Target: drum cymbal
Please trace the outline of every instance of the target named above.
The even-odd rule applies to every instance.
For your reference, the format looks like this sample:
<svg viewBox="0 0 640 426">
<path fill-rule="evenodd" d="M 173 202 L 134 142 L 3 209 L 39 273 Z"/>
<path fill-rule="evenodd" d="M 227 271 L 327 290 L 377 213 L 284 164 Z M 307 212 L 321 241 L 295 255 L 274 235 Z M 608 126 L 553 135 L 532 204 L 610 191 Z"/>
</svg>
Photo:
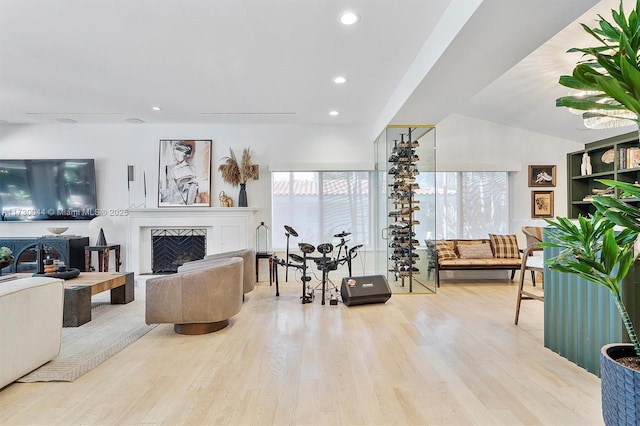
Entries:
<svg viewBox="0 0 640 426">
<path fill-rule="evenodd" d="M 318 251 L 319 252 L 324 254 L 329 253 L 333 251 L 333 245 L 329 243 L 325 243 L 318 245 L 317 249 Z"/>
<path fill-rule="evenodd" d="M 299 243 L 299 247 L 302 252 L 307 254 L 312 253 L 315 251 L 315 247 L 313 245 L 306 243 Z"/>
<path fill-rule="evenodd" d="M 364 246 L 361 244 L 359 244 L 355 246 L 350 249 L 349 248 L 349 253 L 353 253 L 354 252 L 360 248 Z"/>
<path fill-rule="evenodd" d="M 338 238 L 342 238 L 352 234 L 349 232 L 342 231 L 344 232 L 333 235 L 334 237 Z"/>
<path fill-rule="evenodd" d="M 301 256 L 291 253 L 293 254 L 289 254 L 289 257 L 296 262 L 301 263 L 303 263 L 303 258 Z"/>
<path fill-rule="evenodd" d="M 297 232 L 291 227 L 287 225 L 284 225 L 284 227 L 287 233 L 288 233 L 292 236 L 297 237 L 299 236 Z"/>
</svg>

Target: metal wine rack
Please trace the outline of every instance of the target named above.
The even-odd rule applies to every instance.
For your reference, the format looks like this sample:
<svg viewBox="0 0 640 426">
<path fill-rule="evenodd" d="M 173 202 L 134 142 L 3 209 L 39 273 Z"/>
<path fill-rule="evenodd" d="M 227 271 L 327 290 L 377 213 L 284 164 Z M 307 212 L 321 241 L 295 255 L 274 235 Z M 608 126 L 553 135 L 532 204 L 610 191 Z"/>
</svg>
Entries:
<svg viewBox="0 0 640 426">
<path fill-rule="evenodd" d="M 388 173 L 390 179 L 388 196 L 392 209 L 388 212 L 389 218 L 389 254 L 390 264 L 389 272 L 393 273 L 395 279 L 401 281 L 401 286 L 405 287 L 405 281 L 408 281 L 409 292 L 413 292 L 413 275 L 419 273 L 417 266 L 419 255 L 415 249 L 419 244 L 413 226 L 420 224 L 414 217 L 414 213 L 420 209 L 419 200 L 415 199 L 415 192 L 419 187 L 415 177 L 419 174 L 417 164 L 419 160 L 416 150 L 420 143 L 412 138 L 412 129 L 408 128 L 406 134 L 401 132 L 399 140 L 395 140 L 388 161 L 390 165 Z"/>
</svg>

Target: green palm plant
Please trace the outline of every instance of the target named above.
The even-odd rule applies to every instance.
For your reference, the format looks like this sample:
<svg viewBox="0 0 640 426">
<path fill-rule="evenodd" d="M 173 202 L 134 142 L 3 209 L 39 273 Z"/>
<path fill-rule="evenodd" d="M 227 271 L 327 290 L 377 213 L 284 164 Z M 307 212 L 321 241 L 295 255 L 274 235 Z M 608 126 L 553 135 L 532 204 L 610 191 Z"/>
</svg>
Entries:
<svg viewBox="0 0 640 426">
<path fill-rule="evenodd" d="M 571 75 L 561 75 L 559 82 L 563 86 L 580 91 L 584 95 L 570 95 L 556 99 L 556 105 L 584 111 L 584 117 L 597 116 L 607 116 L 620 119 L 619 113 L 631 112 L 635 122 L 640 124 L 640 71 L 639 67 L 640 35 L 640 20 L 637 13 L 640 8 L 640 0 L 636 0 L 636 7 L 625 17 L 622 0 L 618 11 L 611 10 L 612 20 L 607 20 L 598 14 L 598 25 L 593 28 L 581 23 L 583 29 L 599 42 L 598 46 L 582 48 L 572 48 L 567 52 L 582 52 L 585 58 L 577 63 Z"/>
<path fill-rule="evenodd" d="M 587 218 L 579 216 L 577 225 L 565 218 L 556 218 L 556 220 L 545 220 L 552 226 L 548 234 L 548 241 L 541 245 L 561 248 L 560 255 L 547 260 L 550 269 L 561 272 L 574 274 L 609 289 L 636 354 L 640 357 L 640 344 L 627 310 L 622 300 L 621 284 L 637 256 L 634 252 L 634 244 L 640 233 L 640 208 L 623 201 L 627 198 L 636 200 L 640 198 L 640 186 L 628 183 L 603 179 L 598 181 L 617 190 L 620 198 L 594 195 L 593 204 L 596 208 L 596 213 Z M 613 229 L 616 225 L 623 228 L 618 232 Z"/>
</svg>

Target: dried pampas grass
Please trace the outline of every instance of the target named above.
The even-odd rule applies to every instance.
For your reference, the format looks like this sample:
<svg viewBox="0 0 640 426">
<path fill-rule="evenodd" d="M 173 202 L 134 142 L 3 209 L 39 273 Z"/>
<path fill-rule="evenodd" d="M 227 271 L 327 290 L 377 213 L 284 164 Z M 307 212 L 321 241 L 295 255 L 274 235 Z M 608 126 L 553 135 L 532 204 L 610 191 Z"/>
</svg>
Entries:
<svg viewBox="0 0 640 426">
<path fill-rule="evenodd" d="M 223 158 L 224 163 L 219 166 L 218 171 L 222 174 L 223 181 L 235 187 L 241 184 L 245 184 L 249 179 L 257 178 L 258 169 L 251 161 L 251 157 L 250 148 L 244 148 L 240 165 L 233 151 L 230 147 L 230 155 Z"/>
</svg>

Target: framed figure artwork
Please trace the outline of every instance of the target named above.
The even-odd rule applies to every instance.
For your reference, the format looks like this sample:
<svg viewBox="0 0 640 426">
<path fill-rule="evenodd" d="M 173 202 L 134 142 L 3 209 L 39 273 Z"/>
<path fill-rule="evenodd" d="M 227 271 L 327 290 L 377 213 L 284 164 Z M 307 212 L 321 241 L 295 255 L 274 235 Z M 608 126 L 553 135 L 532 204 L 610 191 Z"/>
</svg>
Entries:
<svg viewBox="0 0 640 426">
<path fill-rule="evenodd" d="M 553 191 L 532 191 L 531 208 L 531 214 L 532 218 L 550 218 L 554 216 L 554 202 Z"/>
<path fill-rule="evenodd" d="M 528 173 L 528 177 L 529 187 L 556 187 L 556 165 L 529 165 Z"/>
<path fill-rule="evenodd" d="M 212 140 L 160 140 L 159 152 L 158 195 L 158 207 L 177 207 L 181 206 L 198 207 L 210 207 L 211 203 L 210 193 L 211 171 L 211 162 Z"/>
</svg>

